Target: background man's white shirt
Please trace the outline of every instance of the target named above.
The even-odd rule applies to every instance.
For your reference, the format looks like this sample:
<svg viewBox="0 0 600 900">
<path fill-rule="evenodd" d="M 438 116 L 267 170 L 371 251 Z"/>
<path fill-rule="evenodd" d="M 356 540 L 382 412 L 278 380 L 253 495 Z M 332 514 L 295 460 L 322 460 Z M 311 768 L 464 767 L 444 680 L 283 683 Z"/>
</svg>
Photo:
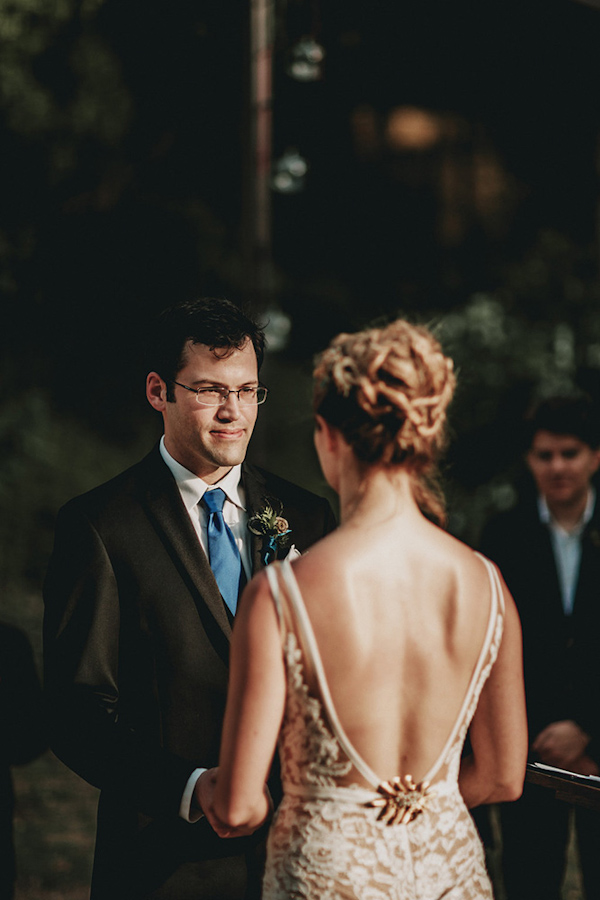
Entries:
<svg viewBox="0 0 600 900">
<path fill-rule="evenodd" d="M 541 521 L 548 525 L 560 584 L 563 609 L 566 615 L 572 614 L 579 573 L 581 558 L 581 536 L 586 525 L 590 520 L 594 511 L 596 499 L 596 493 L 594 488 L 590 486 L 587 502 L 582 518 L 573 529 L 568 531 L 560 526 L 553 518 L 544 496 L 538 496 L 538 508 Z"/>
</svg>

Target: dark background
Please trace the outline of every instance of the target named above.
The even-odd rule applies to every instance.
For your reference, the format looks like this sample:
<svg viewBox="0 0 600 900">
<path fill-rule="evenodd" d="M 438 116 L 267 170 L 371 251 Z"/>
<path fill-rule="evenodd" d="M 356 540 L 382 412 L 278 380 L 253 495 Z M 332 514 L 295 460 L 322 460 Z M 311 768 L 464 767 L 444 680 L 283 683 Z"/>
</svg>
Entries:
<svg viewBox="0 0 600 900">
<path fill-rule="evenodd" d="M 600 321 L 597 244 L 600 9 L 572 0 L 385 2 L 381 0 L 277 0 L 273 7 L 273 160 L 295 147 L 309 164 L 302 192 L 272 195 L 272 290 L 257 292 L 248 263 L 248 159 L 249 9 L 241 0 L 153 0 L 67 0 L 54 4 L 0 0 L 0 295 L 2 299 L 0 425 L 2 518 L 0 522 L 0 580 L 4 618 L 27 629 L 39 658 L 40 592 L 56 511 L 69 497 L 103 480 L 143 455 L 160 431 L 144 399 L 142 349 L 145 322 L 171 302 L 203 294 L 222 294 L 252 307 L 275 327 L 283 320 L 290 328 L 284 347 L 268 355 L 263 378 L 272 389 L 254 443 L 254 457 L 285 476 L 324 491 L 310 443 L 310 372 L 312 358 L 333 334 L 400 313 L 435 326 L 460 369 L 459 387 L 451 418 L 454 439 L 445 470 L 452 531 L 473 542 L 487 514 L 510 503 L 520 477 L 518 419 L 533 396 L 578 386 L 600 394 Z M 47 755 L 17 775 L 20 800 L 17 828 L 23 898 L 85 897 L 96 796 Z M 321 80 L 301 84 L 286 73 L 290 50 L 304 34 L 312 34 L 326 50 Z"/>
</svg>

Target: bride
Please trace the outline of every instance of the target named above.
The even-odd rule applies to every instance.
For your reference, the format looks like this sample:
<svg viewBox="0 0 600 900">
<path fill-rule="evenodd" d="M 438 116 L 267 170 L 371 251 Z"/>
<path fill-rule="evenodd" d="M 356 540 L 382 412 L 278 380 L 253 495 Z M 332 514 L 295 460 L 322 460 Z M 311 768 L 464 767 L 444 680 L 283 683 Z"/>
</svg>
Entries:
<svg viewBox="0 0 600 900">
<path fill-rule="evenodd" d="M 212 788 L 203 810 L 221 837 L 247 835 L 270 816 L 269 796 L 264 786 L 278 741 L 284 795 L 270 826 L 263 900 L 349 898 L 372 900 L 492 898 L 482 848 L 467 809 L 479 804 L 516 799 L 522 791 L 527 749 L 519 620 L 510 596 L 494 565 L 442 530 L 443 506 L 435 484 L 435 462 L 444 444 L 446 410 L 454 389 L 453 366 L 429 331 L 399 320 L 386 327 L 336 337 L 314 371 L 315 443 L 324 476 L 340 497 L 341 526 L 297 561 L 272 564 L 248 585 L 236 618 L 232 646 L 230 683 L 219 768 L 212 771 Z M 471 754 L 460 757 L 469 726 Z"/>
</svg>

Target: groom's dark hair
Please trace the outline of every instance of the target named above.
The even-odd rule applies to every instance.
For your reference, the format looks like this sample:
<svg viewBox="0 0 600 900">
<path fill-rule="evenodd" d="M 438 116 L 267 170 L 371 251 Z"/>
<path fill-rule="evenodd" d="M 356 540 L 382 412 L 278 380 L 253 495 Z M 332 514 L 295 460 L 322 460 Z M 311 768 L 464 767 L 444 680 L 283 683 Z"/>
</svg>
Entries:
<svg viewBox="0 0 600 900">
<path fill-rule="evenodd" d="M 148 344 L 147 371 L 156 371 L 167 384 L 167 401 L 174 402 L 173 382 L 185 363 L 184 349 L 187 342 L 206 345 L 212 350 L 223 351 L 223 357 L 241 347 L 250 339 L 255 352 L 259 370 L 263 361 L 265 346 L 264 330 L 257 322 L 232 302 L 223 298 L 207 297 L 182 303 L 165 309 L 156 320 Z"/>
</svg>

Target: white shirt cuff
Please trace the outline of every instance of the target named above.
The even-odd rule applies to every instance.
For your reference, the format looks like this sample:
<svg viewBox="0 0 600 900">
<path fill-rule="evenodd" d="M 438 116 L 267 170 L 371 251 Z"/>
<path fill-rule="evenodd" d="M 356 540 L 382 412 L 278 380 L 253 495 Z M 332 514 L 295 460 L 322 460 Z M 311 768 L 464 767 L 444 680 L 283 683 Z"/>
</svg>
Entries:
<svg viewBox="0 0 600 900">
<path fill-rule="evenodd" d="M 192 809 L 192 800 L 196 784 L 200 775 L 208 770 L 205 768 L 196 768 L 191 774 L 186 785 L 182 798 L 179 810 L 179 816 L 189 823 L 194 823 L 204 816 L 200 809 Z"/>
</svg>

